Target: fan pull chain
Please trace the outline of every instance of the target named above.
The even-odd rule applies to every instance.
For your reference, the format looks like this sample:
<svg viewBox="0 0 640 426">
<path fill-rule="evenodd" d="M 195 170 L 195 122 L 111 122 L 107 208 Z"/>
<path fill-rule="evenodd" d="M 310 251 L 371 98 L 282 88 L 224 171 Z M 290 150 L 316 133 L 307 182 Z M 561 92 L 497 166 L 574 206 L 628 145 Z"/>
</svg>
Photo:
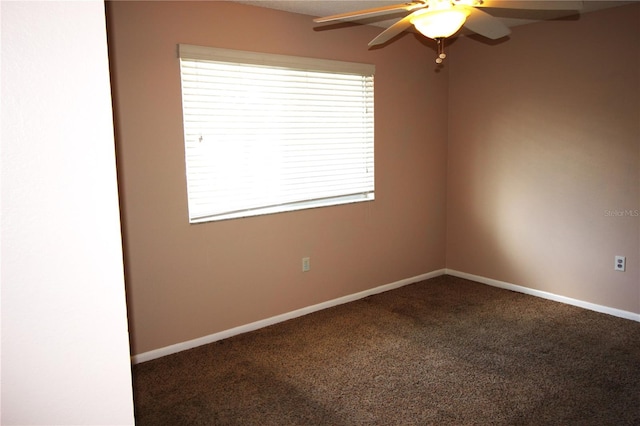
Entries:
<svg viewBox="0 0 640 426">
<path fill-rule="evenodd" d="M 444 38 L 436 38 L 437 46 L 437 50 L 438 56 L 435 61 L 438 65 L 442 63 L 444 58 L 446 58 L 446 54 L 444 52 Z"/>
</svg>

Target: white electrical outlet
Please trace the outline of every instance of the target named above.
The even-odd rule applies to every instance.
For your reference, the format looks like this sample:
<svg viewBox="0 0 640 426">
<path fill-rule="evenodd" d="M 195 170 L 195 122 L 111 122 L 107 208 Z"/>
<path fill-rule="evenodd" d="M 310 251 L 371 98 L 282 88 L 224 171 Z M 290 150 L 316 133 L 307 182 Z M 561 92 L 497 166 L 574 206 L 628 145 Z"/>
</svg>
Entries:
<svg viewBox="0 0 640 426">
<path fill-rule="evenodd" d="M 302 271 L 304 272 L 308 272 L 310 269 L 310 259 L 309 257 L 306 257 L 302 258 Z"/>
<path fill-rule="evenodd" d="M 619 271 L 625 271 L 626 257 L 624 256 L 615 256 L 615 261 L 614 270 Z"/>
</svg>

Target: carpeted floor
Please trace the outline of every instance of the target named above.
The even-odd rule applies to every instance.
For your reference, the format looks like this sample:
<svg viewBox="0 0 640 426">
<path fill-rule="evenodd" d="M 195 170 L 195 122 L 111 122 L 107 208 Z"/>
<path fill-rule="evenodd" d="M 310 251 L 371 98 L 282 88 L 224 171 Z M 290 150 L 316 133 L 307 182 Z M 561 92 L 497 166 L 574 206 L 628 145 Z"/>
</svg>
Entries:
<svg viewBox="0 0 640 426">
<path fill-rule="evenodd" d="M 134 366 L 134 398 L 137 425 L 536 425 L 640 425 L 640 323 L 634 322 L 449 276 L 442 276 L 235 337 Z"/>
</svg>

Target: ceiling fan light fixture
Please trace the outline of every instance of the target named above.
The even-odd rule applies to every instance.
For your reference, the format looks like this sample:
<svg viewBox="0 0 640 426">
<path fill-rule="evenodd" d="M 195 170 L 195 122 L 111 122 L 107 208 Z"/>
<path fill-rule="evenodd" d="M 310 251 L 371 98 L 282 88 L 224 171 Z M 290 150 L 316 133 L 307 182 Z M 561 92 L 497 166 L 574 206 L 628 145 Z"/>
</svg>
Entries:
<svg viewBox="0 0 640 426">
<path fill-rule="evenodd" d="M 457 5 L 462 5 L 474 7 L 479 6 L 483 4 L 483 0 L 453 0 L 454 4 Z"/>
<path fill-rule="evenodd" d="M 449 37 L 457 32 L 461 28 L 469 14 L 467 10 L 460 8 L 452 8 L 447 9 L 430 11 L 426 10 L 422 13 L 415 13 L 411 21 L 417 30 L 425 36 L 432 39 L 445 38 Z"/>
</svg>

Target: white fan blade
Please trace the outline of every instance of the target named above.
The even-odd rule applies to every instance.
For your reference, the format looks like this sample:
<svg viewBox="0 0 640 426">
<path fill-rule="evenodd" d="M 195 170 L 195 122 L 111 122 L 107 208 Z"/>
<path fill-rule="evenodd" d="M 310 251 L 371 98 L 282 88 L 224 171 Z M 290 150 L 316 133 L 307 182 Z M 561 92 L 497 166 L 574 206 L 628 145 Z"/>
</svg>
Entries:
<svg viewBox="0 0 640 426">
<path fill-rule="evenodd" d="M 414 13 L 410 14 L 393 24 L 380 34 L 368 44 L 369 47 L 382 44 L 393 38 L 404 31 L 412 26 L 410 21 Z"/>
<path fill-rule="evenodd" d="M 428 3 L 424 0 L 417 0 L 400 4 L 385 6 L 358 11 L 339 14 L 323 17 L 313 19 L 314 22 L 321 23 L 335 21 L 339 21 L 352 20 L 395 12 L 403 10 L 410 11 L 426 7 Z"/>
<path fill-rule="evenodd" d="M 512 33 L 510 29 L 498 19 L 481 10 L 469 6 L 467 9 L 470 13 L 464 25 L 464 27 L 478 34 L 491 39 L 498 39 L 506 36 Z"/>
<path fill-rule="evenodd" d="M 476 7 L 487 8 L 516 9 L 537 10 L 573 10 L 578 11 L 583 9 L 583 1 L 559 0 L 547 0 L 537 1 L 521 0 L 523 1 L 515 0 L 484 0 L 482 4 L 481 4 Z"/>
</svg>

